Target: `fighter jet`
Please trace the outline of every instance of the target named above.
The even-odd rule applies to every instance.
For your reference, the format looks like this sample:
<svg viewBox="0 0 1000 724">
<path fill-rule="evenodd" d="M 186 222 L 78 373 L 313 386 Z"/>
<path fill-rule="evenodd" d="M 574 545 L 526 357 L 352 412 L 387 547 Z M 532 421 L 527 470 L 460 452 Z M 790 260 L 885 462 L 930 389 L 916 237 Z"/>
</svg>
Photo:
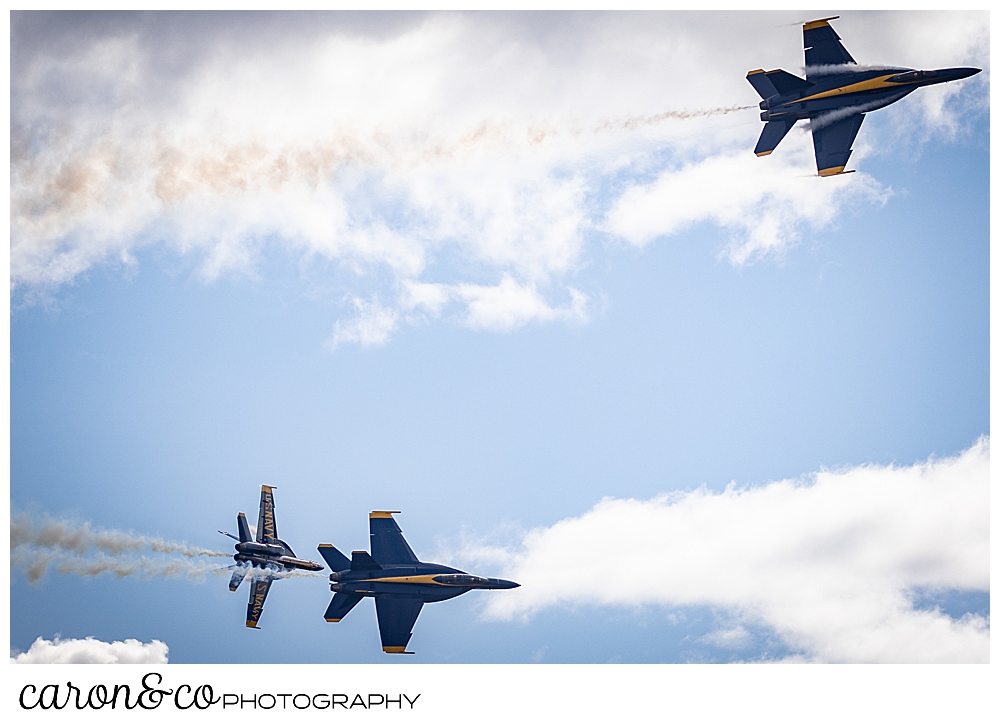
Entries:
<svg viewBox="0 0 1000 724">
<path fill-rule="evenodd" d="M 237 518 L 239 537 L 224 531 L 218 531 L 236 540 L 235 569 L 229 584 L 230 590 L 235 592 L 246 577 L 252 576 L 252 583 L 247 610 L 246 627 L 256 628 L 271 584 L 277 574 L 293 570 L 322 571 L 324 566 L 319 563 L 297 558 L 288 544 L 278 538 L 274 511 L 273 486 L 262 485 L 258 520 L 255 539 L 252 535 L 244 513 L 240 512 Z"/>
<path fill-rule="evenodd" d="M 897 67 L 859 68 L 829 23 L 839 15 L 806 23 L 803 27 L 806 79 L 801 78 L 782 70 L 751 70 L 746 78 L 762 98 L 760 119 L 766 123 L 755 149 L 757 157 L 770 154 L 798 120 L 809 119 L 818 172 L 821 177 L 852 172 L 845 170 L 853 144 L 866 113 L 890 105 L 921 87 L 966 78 L 981 71 L 976 68 L 951 68 L 925 71 Z"/>
<path fill-rule="evenodd" d="M 320 544 L 318 550 L 333 572 L 330 576 L 332 590 L 335 594 L 325 614 L 326 622 L 337 623 L 364 597 L 374 597 L 383 652 L 393 654 L 413 654 L 405 649 L 410 639 L 413 626 L 424 604 L 453 598 L 474 589 L 508 589 L 518 587 L 517 583 L 501 579 L 479 577 L 442 565 L 420 562 L 409 547 L 392 515 L 401 511 L 372 511 L 370 515 L 371 554 L 364 551 L 353 551 L 350 560 L 330 544 Z"/>
</svg>

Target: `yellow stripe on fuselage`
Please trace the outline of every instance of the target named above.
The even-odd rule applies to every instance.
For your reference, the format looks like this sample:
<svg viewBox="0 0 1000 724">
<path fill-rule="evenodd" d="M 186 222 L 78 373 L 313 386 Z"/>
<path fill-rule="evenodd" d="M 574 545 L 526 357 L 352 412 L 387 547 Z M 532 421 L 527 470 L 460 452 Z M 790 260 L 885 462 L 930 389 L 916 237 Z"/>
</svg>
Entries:
<svg viewBox="0 0 1000 724">
<path fill-rule="evenodd" d="M 801 98 L 790 102 L 795 103 L 853 93 L 897 87 L 906 84 L 900 84 L 896 83 L 888 84 L 887 79 L 891 78 L 900 73 L 887 74 L 887 75 L 844 86 Z"/>
</svg>

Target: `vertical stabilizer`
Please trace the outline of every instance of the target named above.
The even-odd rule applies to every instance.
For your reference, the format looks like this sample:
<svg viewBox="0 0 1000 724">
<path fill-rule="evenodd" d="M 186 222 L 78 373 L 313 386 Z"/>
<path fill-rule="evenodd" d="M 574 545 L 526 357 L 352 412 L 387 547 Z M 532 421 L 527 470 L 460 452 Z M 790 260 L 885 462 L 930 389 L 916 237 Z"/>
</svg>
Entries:
<svg viewBox="0 0 1000 724">
<path fill-rule="evenodd" d="M 253 541 L 253 537 L 244 513 L 240 512 L 238 515 L 237 522 L 240 543 L 244 543 Z"/>
</svg>

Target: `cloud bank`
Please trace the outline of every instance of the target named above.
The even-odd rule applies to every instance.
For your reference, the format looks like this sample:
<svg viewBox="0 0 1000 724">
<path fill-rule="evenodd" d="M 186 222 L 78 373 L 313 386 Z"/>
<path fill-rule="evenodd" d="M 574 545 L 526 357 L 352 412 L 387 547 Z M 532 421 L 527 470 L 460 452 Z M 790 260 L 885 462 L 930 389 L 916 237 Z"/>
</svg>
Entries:
<svg viewBox="0 0 1000 724">
<path fill-rule="evenodd" d="M 156 639 L 147 644 L 134 639 L 128 639 L 124 641 L 104 642 L 91 637 L 83 639 L 61 639 L 57 636 L 52 642 L 38 637 L 27 651 L 10 657 L 11 664 L 168 664 L 168 645 Z"/>
<path fill-rule="evenodd" d="M 507 561 L 501 575 L 519 582 L 522 587 L 489 599 L 486 614 L 499 620 L 526 617 L 546 608 L 593 606 L 710 606 L 730 613 L 736 623 L 710 635 L 710 643 L 745 649 L 753 638 L 745 626 L 765 627 L 805 660 L 828 662 L 989 662 L 989 620 L 969 613 L 956 621 L 937 609 L 923 610 L 913 606 L 921 591 L 989 590 L 989 442 L 985 437 L 960 455 L 905 467 L 868 465 L 742 489 L 732 484 L 719 494 L 703 489 L 645 500 L 605 499 L 584 515 L 528 532 L 518 546 L 506 549 L 472 545 L 453 557 L 458 560 Z"/>
<path fill-rule="evenodd" d="M 194 260 L 206 281 L 227 273 L 253 273 L 264 247 L 273 243 L 302 258 L 333 265 L 349 317 L 335 322 L 328 345 L 384 345 L 399 325 L 443 318 L 476 329 L 507 333 L 532 323 L 585 320 L 594 293 L 573 280 L 609 239 L 639 247 L 705 222 L 722 231 L 719 251 L 735 265 L 785 253 L 808 228 L 829 225 L 846 204 L 884 203 L 888 191 L 862 172 L 842 179 L 816 179 L 808 137 L 790 137 L 772 157 L 756 160 L 750 150 L 760 129 L 755 95 L 743 78 L 749 67 L 801 63 L 801 31 L 781 25 L 801 19 L 779 14 L 698 13 L 148 14 L 79 15 L 15 13 L 12 26 L 11 279 L 15 293 L 30 297 L 71 282 L 98 264 L 135 265 L 137 251 L 159 244 Z M 891 37 L 893 62 L 940 55 L 953 65 L 988 60 L 987 14 L 887 14 L 845 17 L 838 27 L 857 57 L 869 57 Z M 912 113 L 922 126 L 958 128 L 963 106 L 929 98 Z M 903 45 L 914 25 L 935 27 L 934 43 Z"/>
</svg>

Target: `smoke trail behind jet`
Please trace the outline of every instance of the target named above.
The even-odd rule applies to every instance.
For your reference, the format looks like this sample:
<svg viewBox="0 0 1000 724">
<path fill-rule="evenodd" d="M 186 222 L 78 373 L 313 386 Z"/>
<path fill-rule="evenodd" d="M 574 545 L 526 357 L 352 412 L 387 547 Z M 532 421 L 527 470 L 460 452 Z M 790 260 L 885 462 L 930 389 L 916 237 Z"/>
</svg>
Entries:
<svg viewBox="0 0 1000 724">
<path fill-rule="evenodd" d="M 657 114 L 642 116 L 635 116 L 609 120 L 595 127 L 593 132 L 599 132 L 617 130 L 633 130 L 640 127 L 655 125 L 670 120 L 686 120 L 695 118 L 725 115 L 740 111 L 756 108 L 756 104 L 746 106 L 730 106 L 688 111 L 668 111 Z"/>
<path fill-rule="evenodd" d="M 197 579 L 207 576 L 230 575 L 231 566 L 223 566 L 206 559 L 228 558 L 230 554 L 125 531 L 95 529 L 89 523 L 36 517 L 21 512 L 11 518 L 11 567 L 22 569 L 27 580 L 34 586 L 50 569 L 59 574 L 89 577 L 109 574 L 122 578 L 131 576 Z M 268 576 L 279 578 L 315 575 L 302 572 L 289 573 L 268 570 Z M 260 571 L 247 569 L 253 575 L 263 575 Z"/>
<path fill-rule="evenodd" d="M 226 139 L 165 137 L 158 132 L 130 137 L 126 142 L 114 133 L 84 140 L 69 152 L 45 158 L 31 156 L 15 159 L 14 225 L 18 230 L 26 223 L 36 234 L 44 230 L 59 236 L 73 225 L 64 215 L 75 216 L 98 205 L 121 202 L 119 184 L 148 184 L 151 197 L 168 206 L 198 194 L 238 195 L 259 187 L 279 188 L 290 184 L 321 185 L 341 168 L 408 169 L 437 164 L 466 161 L 480 153 L 534 148 L 561 140 L 578 140 L 583 136 L 632 131 L 669 122 L 726 115 L 757 106 L 730 106 L 690 110 L 670 110 L 655 114 L 616 117 L 586 127 L 573 119 L 544 123 L 489 120 L 453 134 L 434 136 L 415 128 L 367 133 L 345 126 L 324 137 L 276 144 L 258 138 Z"/>
<path fill-rule="evenodd" d="M 23 512 L 12 517 L 10 525 L 10 544 L 12 550 L 24 546 L 30 546 L 43 549 L 71 551 L 77 555 L 96 550 L 111 554 L 148 549 L 157 553 L 178 553 L 189 558 L 201 556 L 216 557 L 229 557 L 228 553 L 199 548 L 124 531 L 92 529 L 88 522 L 78 523 L 48 518 L 38 520 Z"/>
</svg>

